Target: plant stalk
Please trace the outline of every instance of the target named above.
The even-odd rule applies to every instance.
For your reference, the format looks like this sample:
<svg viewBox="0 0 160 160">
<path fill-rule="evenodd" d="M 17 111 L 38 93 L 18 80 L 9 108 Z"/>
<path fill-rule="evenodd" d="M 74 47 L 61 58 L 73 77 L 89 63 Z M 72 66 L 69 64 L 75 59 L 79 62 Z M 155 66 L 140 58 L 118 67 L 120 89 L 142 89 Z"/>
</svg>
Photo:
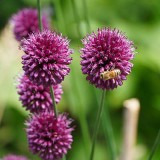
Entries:
<svg viewBox="0 0 160 160">
<path fill-rule="evenodd" d="M 40 32 L 41 32 L 43 28 L 42 27 L 41 13 L 41 1 L 39 0 L 37 0 L 37 4 L 38 12 L 38 19 Z"/>
<path fill-rule="evenodd" d="M 53 105 L 54 112 L 56 119 L 57 117 L 57 113 L 55 100 L 54 95 L 53 87 L 51 85 L 50 87 L 50 91 Z"/>
<path fill-rule="evenodd" d="M 106 90 L 103 90 L 102 95 L 100 106 L 99 106 L 96 120 L 95 124 L 95 128 L 93 134 L 93 139 L 91 151 L 90 156 L 90 160 L 93 160 L 94 156 L 95 146 L 96 141 L 99 128 L 100 124 L 100 121 L 102 113 L 104 102 L 105 97 L 106 93 Z"/>
<path fill-rule="evenodd" d="M 66 160 L 66 156 L 64 155 L 62 159 L 62 160 Z"/>
</svg>

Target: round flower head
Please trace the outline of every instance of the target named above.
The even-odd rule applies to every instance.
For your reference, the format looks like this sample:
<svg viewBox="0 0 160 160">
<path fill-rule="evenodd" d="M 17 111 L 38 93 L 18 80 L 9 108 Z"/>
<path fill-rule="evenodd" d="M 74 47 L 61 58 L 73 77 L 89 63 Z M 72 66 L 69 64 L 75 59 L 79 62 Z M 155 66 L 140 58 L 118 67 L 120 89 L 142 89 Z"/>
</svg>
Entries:
<svg viewBox="0 0 160 160">
<path fill-rule="evenodd" d="M 20 41 L 24 38 L 28 38 L 28 37 L 31 33 L 39 31 L 38 20 L 38 11 L 35 9 L 30 8 L 26 8 L 21 10 L 16 14 L 14 15 L 11 21 L 12 21 L 13 25 L 13 30 L 15 37 L 18 41 Z M 42 24 L 44 29 L 48 29 L 49 27 L 49 21 L 47 15 L 46 16 L 43 12 L 42 17 Z"/>
<path fill-rule="evenodd" d="M 53 113 L 54 112 L 42 112 L 38 115 L 34 115 L 26 122 L 27 127 L 26 132 L 27 130 L 27 135 L 28 139 L 29 147 L 33 154 L 37 154 L 44 160 L 58 160 L 62 158 L 67 152 L 71 147 L 72 141 L 73 141 L 71 133 L 74 129 L 69 125 L 71 124 L 71 120 L 67 118 L 66 114 L 61 114 L 56 118 Z"/>
<path fill-rule="evenodd" d="M 19 79 L 19 84 L 17 85 L 18 93 L 20 96 L 19 100 L 21 101 L 24 107 L 26 107 L 26 109 L 33 113 L 35 112 L 39 112 L 47 110 L 51 110 L 53 107 L 52 99 L 51 98 L 50 93 L 50 89 L 51 88 L 42 86 L 43 85 L 38 86 L 31 81 L 30 81 L 26 75 L 22 75 Z M 62 93 L 63 93 L 61 84 L 56 85 L 52 86 L 54 91 L 55 102 L 57 103 L 60 101 Z"/>
<path fill-rule="evenodd" d="M 8 155 L 4 157 L 3 156 L 3 160 L 27 160 L 27 158 L 22 156 L 12 155 Z"/>
<path fill-rule="evenodd" d="M 30 35 L 30 36 L 27 40 L 23 40 L 21 46 L 23 50 L 25 53 L 22 57 L 23 70 L 24 70 L 26 75 L 28 76 L 30 80 L 39 85 L 49 86 L 52 85 L 56 85 L 62 82 L 63 81 L 65 76 L 70 72 L 70 68 L 68 66 L 71 62 L 71 58 L 69 57 L 72 52 L 73 51 L 69 49 L 69 42 L 67 39 L 56 33 L 48 30 L 45 30 L 41 33 L 37 33 Z"/>
<path fill-rule="evenodd" d="M 81 59 L 82 72 L 87 75 L 87 80 L 98 88 L 104 89 L 108 90 L 116 88 L 118 85 L 122 85 L 124 79 L 126 81 L 126 77 L 131 71 L 133 64 L 129 61 L 133 59 L 135 49 L 132 41 L 129 41 L 125 35 L 117 29 L 104 28 L 102 29 L 98 29 L 98 33 L 92 33 L 92 34 L 85 37 L 82 41 L 84 46 L 85 47 L 81 49 L 81 55 L 82 61 Z"/>
</svg>

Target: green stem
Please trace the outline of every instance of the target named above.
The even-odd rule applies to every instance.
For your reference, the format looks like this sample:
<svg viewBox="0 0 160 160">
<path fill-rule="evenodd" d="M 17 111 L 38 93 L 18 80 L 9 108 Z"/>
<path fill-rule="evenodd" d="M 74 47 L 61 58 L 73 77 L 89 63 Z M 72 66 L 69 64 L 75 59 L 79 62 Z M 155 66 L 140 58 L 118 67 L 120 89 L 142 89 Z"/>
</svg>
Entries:
<svg viewBox="0 0 160 160">
<path fill-rule="evenodd" d="M 116 158 L 117 154 L 117 150 L 115 149 L 117 149 L 114 137 L 112 126 L 109 114 L 109 110 L 108 105 L 106 108 L 105 106 L 104 112 L 102 114 L 101 122 L 103 127 L 104 133 L 106 144 L 109 144 L 109 149 L 110 155 L 112 160 Z M 100 102 L 100 101 L 98 97 L 99 93 L 100 92 L 96 92 L 98 91 L 94 88 L 94 93 L 97 101 L 96 102 L 97 106 Z"/>
<path fill-rule="evenodd" d="M 41 14 L 41 4 L 40 0 L 37 0 L 37 4 L 38 12 L 38 17 L 39 27 L 40 31 L 42 31 L 42 27 Z"/>
<path fill-rule="evenodd" d="M 57 118 L 57 114 L 56 105 L 54 97 L 54 93 L 53 88 L 54 87 L 50 86 L 50 91 L 53 105 L 54 113 L 56 118 Z"/>
<path fill-rule="evenodd" d="M 86 0 L 83 0 L 83 5 L 84 11 L 84 15 L 87 26 L 87 32 L 90 33 L 91 31 L 90 23 L 89 22 L 88 13 Z"/>
<path fill-rule="evenodd" d="M 109 145 L 109 149 L 111 154 L 111 160 L 115 160 L 116 158 L 116 147 L 114 139 L 113 131 L 110 118 L 109 113 L 108 107 L 104 108 L 107 109 L 103 112 L 102 117 L 102 123 L 104 130 L 106 134 L 106 139 Z"/>
<path fill-rule="evenodd" d="M 71 0 L 73 11 L 74 15 L 73 13 L 74 17 L 76 23 L 78 36 L 80 39 L 82 37 L 80 27 L 80 18 L 79 18 L 77 10 L 76 5 L 74 0 Z"/>
<path fill-rule="evenodd" d="M 66 160 L 66 156 L 64 155 L 62 159 L 62 160 Z"/>
<path fill-rule="evenodd" d="M 90 160 L 93 160 L 94 155 L 95 145 L 96 141 L 99 128 L 100 124 L 101 114 L 102 116 L 102 111 L 104 103 L 105 96 L 106 92 L 106 90 L 103 90 L 102 95 L 100 106 L 99 106 L 96 120 L 95 124 L 95 128 L 93 134 L 93 139 L 91 151 L 90 158 Z"/>
<path fill-rule="evenodd" d="M 150 154 L 148 160 L 151 160 L 152 159 L 155 152 L 158 147 L 158 146 L 160 143 L 160 128 L 159 131 L 153 146 Z"/>
</svg>

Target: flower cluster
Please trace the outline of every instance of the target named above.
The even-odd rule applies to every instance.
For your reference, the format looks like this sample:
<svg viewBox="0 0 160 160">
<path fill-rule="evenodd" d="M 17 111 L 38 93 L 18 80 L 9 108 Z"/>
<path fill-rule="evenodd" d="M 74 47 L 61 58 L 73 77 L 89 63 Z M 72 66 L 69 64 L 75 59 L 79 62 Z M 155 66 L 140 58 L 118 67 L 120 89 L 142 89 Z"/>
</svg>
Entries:
<svg viewBox="0 0 160 160">
<path fill-rule="evenodd" d="M 68 118 L 66 114 L 54 114 L 55 109 L 56 111 L 54 101 L 57 103 L 61 100 L 62 90 L 61 82 L 63 81 L 65 76 L 69 74 L 70 70 L 69 65 L 72 59 L 69 55 L 73 53 L 69 47 L 69 43 L 68 39 L 57 33 L 49 30 L 48 19 L 44 14 L 42 17 L 43 30 L 44 31 L 40 32 L 38 26 L 38 15 L 37 10 L 33 9 L 24 9 L 13 16 L 12 20 L 14 24 L 14 28 L 13 29 L 16 39 L 21 42 L 20 47 L 24 52 L 22 59 L 24 74 L 19 78 L 19 82 L 17 86 L 17 91 L 20 97 L 19 98 L 25 108 L 31 112 L 30 119 L 26 123 L 26 129 L 29 145 L 31 152 L 40 156 L 44 160 L 57 160 L 63 157 L 71 147 L 73 139 L 71 133 L 74 129 L 70 125 L 72 121 Z M 4 159 L 7 160 L 24 160 L 22 159 Z M 52 98 L 52 88 L 54 96 Z"/>
<path fill-rule="evenodd" d="M 26 8 L 22 10 L 21 10 L 16 14 L 12 17 L 13 29 L 14 34 L 17 41 L 21 41 L 24 38 L 28 38 L 30 34 L 31 34 L 38 31 L 39 30 L 38 23 L 38 11 L 35 9 L 30 8 Z M 42 25 L 44 29 L 48 29 L 49 27 L 49 19 L 46 14 L 43 13 L 42 18 Z"/>
<path fill-rule="evenodd" d="M 70 68 L 68 66 L 71 62 L 70 53 L 71 55 L 72 51 L 69 47 L 69 41 L 65 38 L 55 32 L 54 32 L 47 30 L 42 31 L 44 32 L 39 32 L 32 34 L 29 38 L 22 41 L 21 49 L 26 53 L 22 56 L 22 59 L 23 69 L 30 80 L 39 85 L 49 86 L 52 85 L 56 85 L 62 82 L 63 81 L 65 76 L 70 72 Z"/>
<path fill-rule="evenodd" d="M 46 110 L 52 110 L 53 106 L 52 101 L 50 94 L 50 89 L 49 87 L 45 87 L 42 85 L 39 86 L 35 84 L 31 81 L 29 79 L 26 75 L 22 75 L 19 79 L 19 84 L 17 85 L 18 93 L 20 96 L 19 100 L 21 101 L 24 107 L 32 113 L 45 111 Z M 58 85 L 52 86 L 54 91 L 55 102 L 58 104 L 61 98 L 62 93 L 63 93 L 61 84 L 56 84 Z"/>
<path fill-rule="evenodd" d="M 4 157 L 3 156 L 3 160 L 29 160 L 27 158 L 23 156 L 12 155 L 8 155 Z"/>
<path fill-rule="evenodd" d="M 60 114 L 54 113 L 55 109 L 55 104 L 52 102 L 54 98 L 57 104 L 61 99 L 61 94 L 63 93 L 61 83 L 64 80 L 65 76 L 69 74 L 70 70 L 69 65 L 72 59 L 70 56 L 73 52 L 69 47 L 69 40 L 61 35 L 49 30 L 48 18 L 44 15 L 42 17 L 42 22 L 44 30 L 40 32 L 38 28 L 38 14 L 36 9 L 24 9 L 13 16 L 14 28 L 14 33 L 17 40 L 22 42 L 20 44 L 20 49 L 24 51 L 22 58 L 22 66 L 24 73 L 19 79 L 19 83 L 17 86 L 17 91 L 20 97 L 19 98 L 25 108 L 31 112 L 31 116 L 26 122 L 26 130 L 28 139 L 29 147 L 32 153 L 40 156 L 44 160 L 59 160 L 64 156 L 71 147 L 73 139 L 71 134 L 73 130 L 71 126 L 72 119 L 71 121 L 66 114 Z M 132 41 L 129 40 L 123 33 L 116 29 L 105 28 L 101 29 L 98 29 L 97 33 L 93 33 L 85 37 L 82 41 L 84 48 L 81 49 L 81 59 L 82 72 L 87 75 L 87 80 L 95 86 L 104 90 L 108 90 L 116 88 L 121 85 L 131 71 L 133 65 L 130 61 L 134 58 L 135 49 Z M 10 159 L 3 159 L 5 160 L 27 160 L 25 159 Z M 54 92 L 52 94 L 52 87 Z"/>
<path fill-rule="evenodd" d="M 82 62 L 81 60 L 82 72 L 87 75 L 87 80 L 92 84 L 99 88 L 106 89 L 108 89 L 107 90 L 116 88 L 118 85 L 122 85 L 122 81 L 127 79 L 126 78 L 126 77 L 131 71 L 133 64 L 129 61 L 133 59 L 135 49 L 132 41 L 128 40 L 126 36 L 121 32 L 116 29 L 104 28 L 102 29 L 98 29 L 98 33 L 92 33 L 92 34 L 85 37 L 82 42 L 83 42 L 84 48 L 81 49 L 81 53 Z M 114 78 L 103 79 L 101 75 L 105 74 L 103 73 L 110 74 Z M 118 69 L 119 73 L 117 74 L 116 70 L 117 71 Z M 108 76 L 110 75 L 105 75 Z"/>
<path fill-rule="evenodd" d="M 39 154 L 40 157 L 44 160 L 57 160 L 63 157 L 67 152 L 67 150 L 71 148 L 72 138 L 71 131 L 72 133 L 73 129 L 71 126 L 70 128 L 71 120 L 67 118 L 67 115 L 63 114 L 59 114 L 57 118 L 55 117 L 53 112 L 42 112 L 41 114 L 35 115 L 28 120 L 26 124 L 27 126 L 27 131 L 29 146 L 31 151 L 35 154 Z"/>
</svg>

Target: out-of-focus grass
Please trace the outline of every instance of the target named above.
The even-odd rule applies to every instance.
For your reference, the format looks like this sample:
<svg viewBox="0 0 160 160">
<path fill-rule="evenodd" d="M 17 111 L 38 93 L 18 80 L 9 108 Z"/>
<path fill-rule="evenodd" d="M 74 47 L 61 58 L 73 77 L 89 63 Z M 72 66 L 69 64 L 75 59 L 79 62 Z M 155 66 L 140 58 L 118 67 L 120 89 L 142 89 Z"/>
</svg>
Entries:
<svg viewBox="0 0 160 160">
<path fill-rule="evenodd" d="M 0 106 L 2 106 L 2 108 L 9 106 L 13 106 L 15 107 L 21 104 L 17 101 L 18 99 L 18 97 L 16 93 L 16 86 L 18 83 L 17 79 L 20 72 L 22 72 L 21 67 L 21 58 L 22 52 L 18 49 L 19 47 L 19 45 L 15 40 L 12 33 L 11 28 L 10 26 L 7 26 L 3 31 L 0 37 L 0 73 L 1 77 L 0 84 Z M 22 111 L 21 108 L 17 107 L 17 109 Z"/>
<path fill-rule="evenodd" d="M 102 0 L 87 0 L 88 12 L 92 31 L 96 31 L 97 28 L 108 26 L 118 28 L 124 32 L 130 39 L 134 41 L 138 54 L 135 55 L 133 70 L 124 83 L 122 87 L 119 87 L 113 91 L 108 91 L 106 98 L 107 104 L 110 108 L 112 122 L 117 144 L 120 152 L 121 143 L 122 115 L 122 104 L 124 100 L 134 97 L 139 98 L 141 105 L 138 134 L 136 154 L 138 160 L 145 159 L 152 145 L 158 131 L 160 124 L 159 118 L 160 112 L 160 63 L 159 59 L 160 49 L 160 21 L 159 19 L 160 9 L 158 1 L 147 1 L 143 0 L 139 1 L 134 0 L 128 1 L 126 0 L 122 1 L 110 0 L 106 1 Z M 74 125 L 76 125 L 72 150 L 69 151 L 67 158 L 71 160 L 78 160 L 85 159 L 85 150 L 79 120 L 81 110 L 82 111 L 88 123 L 90 133 L 92 133 L 97 109 L 98 99 L 101 93 L 98 89 L 94 89 L 86 80 L 80 69 L 80 55 L 79 50 L 81 46 L 80 40 L 77 33 L 76 26 L 76 22 L 74 18 L 70 0 L 59 0 L 61 8 L 62 14 L 61 16 L 57 15 L 56 8 L 52 8 L 53 12 L 52 23 L 56 30 L 68 36 L 71 40 L 71 47 L 75 49 L 71 66 L 71 71 L 70 75 L 66 77 L 63 83 L 64 94 L 58 107 L 60 111 L 68 111 L 75 120 Z M 29 155 L 32 159 L 36 160 L 36 157 L 32 157 L 28 150 L 23 123 L 28 113 L 22 108 L 17 96 L 15 86 L 16 82 L 15 78 L 21 70 L 21 58 L 22 53 L 18 49 L 18 44 L 14 39 L 10 27 L 7 27 L 2 33 L 0 39 L 0 116 L 1 123 L 0 126 L 0 156 L 10 152 Z M 101 126 L 96 148 L 95 159 L 106 160 L 108 156 L 107 145 L 104 140 L 103 130 Z M 83 5 L 81 1 L 75 1 L 80 19 L 80 29 L 83 36 L 87 33 L 86 24 L 84 14 Z M 35 2 L 23 0 L 23 5 L 31 6 L 35 6 Z M 158 149 L 153 159 L 158 160 L 160 156 Z M 49 1 L 45 1 L 43 5 L 47 5 Z M 55 1 L 51 4 L 56 7 Z"/>
</svg>

